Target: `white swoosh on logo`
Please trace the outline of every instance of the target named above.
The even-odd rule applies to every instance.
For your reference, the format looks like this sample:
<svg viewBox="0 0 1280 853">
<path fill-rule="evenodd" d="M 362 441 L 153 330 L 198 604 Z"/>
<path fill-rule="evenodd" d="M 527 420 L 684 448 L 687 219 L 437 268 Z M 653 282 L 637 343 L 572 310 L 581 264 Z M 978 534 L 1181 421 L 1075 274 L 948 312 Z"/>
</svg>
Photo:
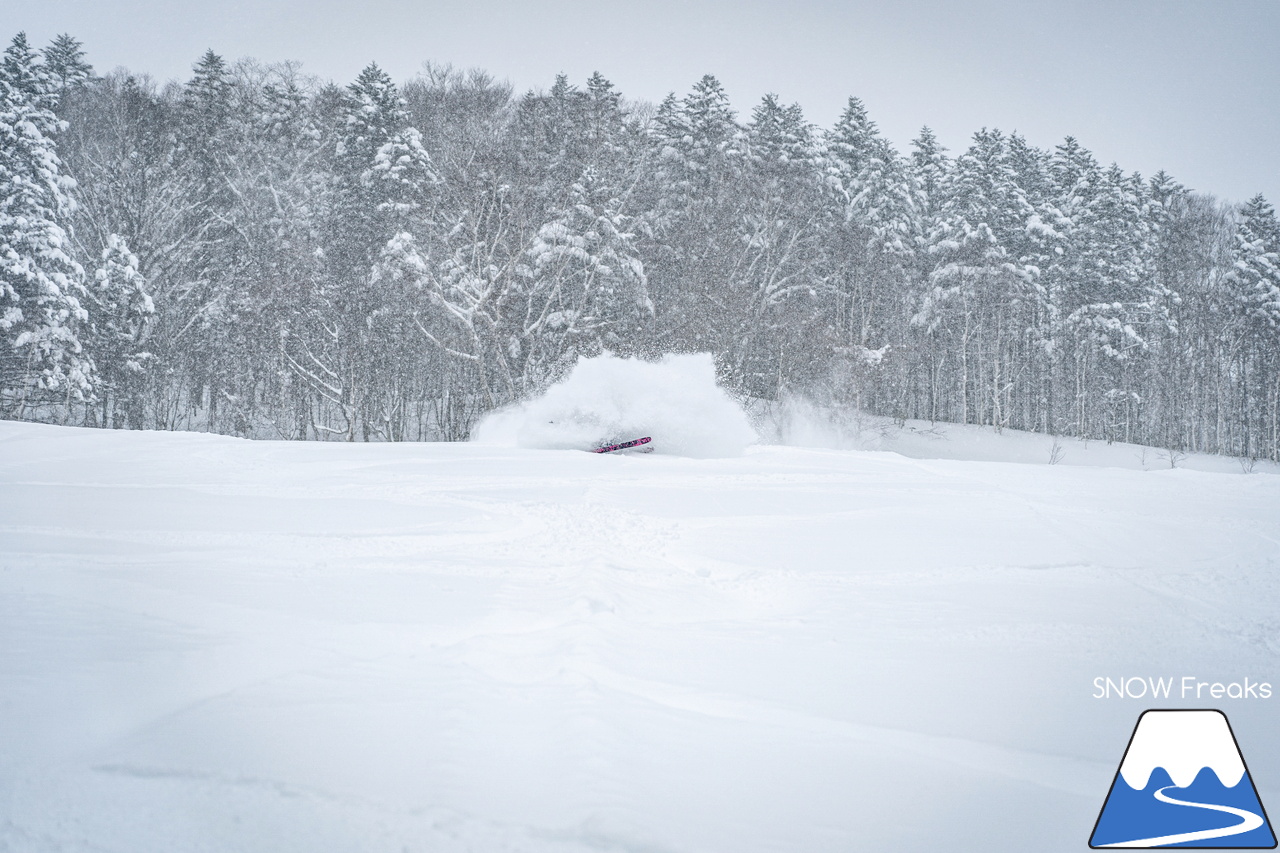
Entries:
<svg viewBox="0 0 1280 853">
<path fill-rule="evenodd" d="M 1189 832 L 1098 846 L 1112 848 L 1147 848 L 1230 836 L 1245 833 L 1262 826 L 1264 821 L 1261 816 L 1249 811 L 1234 807 L 1177 800 L 1164 794 L 1167 789 L 1178 787 L 1171 785 L 1154 791 L 1154 795 L 1157 800 L 1170 804 L 1210 810 L 1232 814 L 1242 819 L 1241 823 L 1229 827 Z"/>
</svg>

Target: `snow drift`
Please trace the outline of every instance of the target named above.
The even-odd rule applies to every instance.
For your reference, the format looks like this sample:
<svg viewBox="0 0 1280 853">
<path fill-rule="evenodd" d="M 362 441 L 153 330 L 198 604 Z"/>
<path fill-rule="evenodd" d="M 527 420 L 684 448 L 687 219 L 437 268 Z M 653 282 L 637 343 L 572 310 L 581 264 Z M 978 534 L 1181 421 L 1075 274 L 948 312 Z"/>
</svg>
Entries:
<svg viewBox="0 0 1280 853">
<path fill-rule="evenodd" d="M 478 425 L 472 438 L 482 443 L 553 449 L 588 449 L 604 444 L 651 435 L 655 452 L 692 457 L 738 456 L 758 438 L 745 413 L 716 383 L 714 363 L 710 354 L 668 355 L 655 362 L 606 355 L 581 359 L 568 376 L 537 398 L 491 414 Z"/>
<path fill-rule="evenodd" d="M 1135 702 L 1092 698 L 1097 675 L 1194 675 L 1207 681 L 1276 677 L 1280 480 L 1276 476 L 909 458 L 896 454 L 762 446 L 734 459 L 615 458 L 457 443 L 245 441 L 216 435 L 85 429 L 0 421 L 0 852 L 385 853 L 848 852 L 1081 853 L 1140 708 Z M 1224 700 L 1263 802 L 1280 802 L 1280 734 L 1273 700 Z M 1022 439 L 988 432 L 987 453 Z"/>
</svg>

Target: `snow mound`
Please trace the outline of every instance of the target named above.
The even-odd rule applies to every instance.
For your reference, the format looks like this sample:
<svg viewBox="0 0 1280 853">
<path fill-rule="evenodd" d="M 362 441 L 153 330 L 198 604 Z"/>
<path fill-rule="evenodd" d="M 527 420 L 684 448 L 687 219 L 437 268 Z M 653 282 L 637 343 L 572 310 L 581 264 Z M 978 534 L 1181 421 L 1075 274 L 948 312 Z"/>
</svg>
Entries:
<svg viewBox="0 0 1280 853">
<path fill-rule="evenodd" d="M 714 363 L 710 354 L 670 355 L 654 362 L 608 355 L 581 359 L 566 378 L 535 399 L 488 415 L 474 430 L 472 439 L 481 443 L 552 449 L 589 449 L 604 444 L 652 436 L 654 452 L 700 458 L 738 456 L 758 438 L 745 413 L 716 383 Z"/>
</svg>

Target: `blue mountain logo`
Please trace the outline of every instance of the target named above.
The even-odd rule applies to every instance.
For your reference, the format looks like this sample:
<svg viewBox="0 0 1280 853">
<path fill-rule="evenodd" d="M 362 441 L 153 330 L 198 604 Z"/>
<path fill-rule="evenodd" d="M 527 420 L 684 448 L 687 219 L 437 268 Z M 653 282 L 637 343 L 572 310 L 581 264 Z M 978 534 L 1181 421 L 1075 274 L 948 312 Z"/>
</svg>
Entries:
<svg viewBox="0 0 1280 853">
<path fill-rule="evenodd" d="M 1226 716 L 1218 710 L 1148 710 L 1141 714 L 1090 839 L 1090 848 L 1202 848 L 1273 849 L 1278 844 Z"/>
</svg>

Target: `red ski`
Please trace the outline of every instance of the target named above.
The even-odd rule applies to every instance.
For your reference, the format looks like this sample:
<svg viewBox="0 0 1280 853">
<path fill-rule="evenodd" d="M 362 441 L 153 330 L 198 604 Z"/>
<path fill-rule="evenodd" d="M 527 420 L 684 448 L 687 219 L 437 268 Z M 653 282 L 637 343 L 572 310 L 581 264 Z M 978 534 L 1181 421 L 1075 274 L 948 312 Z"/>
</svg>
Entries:
<svg viewBox="0 0 1280 853">
<path fill-rule="evenodd" d="M 623 450 L 636 447 L 647 444 L 653 439 L 647 436 L 635 440 L 614 444 L 602 446 L 594 449 L 595 453 L 606 453 Z"/>
</svg>

